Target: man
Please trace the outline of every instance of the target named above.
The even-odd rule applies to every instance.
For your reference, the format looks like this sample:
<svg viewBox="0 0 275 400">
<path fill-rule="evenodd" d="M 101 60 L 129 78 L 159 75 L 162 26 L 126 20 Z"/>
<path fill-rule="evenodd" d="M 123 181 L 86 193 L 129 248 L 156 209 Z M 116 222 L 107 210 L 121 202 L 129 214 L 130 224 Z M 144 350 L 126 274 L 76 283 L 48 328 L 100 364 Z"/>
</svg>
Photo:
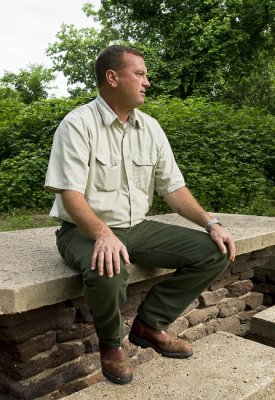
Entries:
<svg viewBox="0 0 275 400">
<path fill-rule="evenodd" d="M 122 384 L 130 382 L 133 377 L 133 370 L 127 354 L 122 345 L 123 327 L 119 306 L 125 301 L 128 275 L 127 263 L 135 263 L 148 268 L 157 267 L 177 269 L 173 275 L 153 287 L 139 308 L 128 339 L 137 346 L 151 347 L 164 356 L 175 358 L 186 358 L 192 356 L 192 349 L 189 343 L 170 334 L 166 329 L 184 310 L 228 265 L 235 255 L 233 238 L 223 228 L 217 219 L 210 216 L 197 202 L 185 186 L 184 179 L 175 161 L 166 137 L 156 120 L 136 109 L 143 101 L 149 84 L 143 54 L 133 48 L 115 45 L 104 49 L 96 60 L 95 70 L 99 93 L 97 99 L 69 113 L 61 123 L 55 134 L 45 185 L 46 189 L 56 192 L 56 199 L 50 215 L 63 219 L 62 227 L 57 233 L 57 245 L 60 253 L 69 265 L 80 270 L 82 274 L 86 301 L 93 315 L 98 338 L 103 375 L 112 382 Z M 151 206 L 154 189 L 158 192 L 175 212 L 206 228 L 207 233 L 153 221 L 145 221 L 145 215 Z"/>
</svg>

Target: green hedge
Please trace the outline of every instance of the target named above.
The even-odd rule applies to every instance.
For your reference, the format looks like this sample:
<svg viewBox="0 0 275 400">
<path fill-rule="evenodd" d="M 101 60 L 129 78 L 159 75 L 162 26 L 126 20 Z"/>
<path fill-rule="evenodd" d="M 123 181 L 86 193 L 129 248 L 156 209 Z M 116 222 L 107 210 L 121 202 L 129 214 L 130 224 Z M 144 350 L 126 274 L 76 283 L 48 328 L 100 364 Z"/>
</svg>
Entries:
<svg viewBox="0 0 275 400">
<path fill-rule="evenodd" d="M 275 215 L 274 167 L 275 163 L 275 117 L 254 108 L 243 108 L 239 109 L 220 103 L 209 102 L 205 99 L 192 99 L 184 100 L 161 97 L 154 101 L 148 100 L 142 109 L 158 119 L 166 133 L 172 146 L 176 159 L 185 177 L 188 186 L 206 209 L 217 212 L 240 213 L 262 215 Z M 8 211 L 21 207 L 29 209 L 50 207 L 53 196 L 43 191 L 44 180 L 53 134 L 59 122 L 66 113 L 80 104 L 86 102 L 89 98 L 73 99 L 47 100 L 22 107 L 21 111 L 14 115 L 12 121 L 8 116 L 0 126 L 0 158 L 2 162 L 0 168 L 0 211 Z M 162 201 L 156 196 L 152 213 L 158 213 L 169 211 Z"/>
<path fill-rule="evenodd" d="M 177 99 L 160 98 L 156 102 L 148 103 L 143 109 L 158 119 L 167 134 L 177 161 L 185 177 L 188 186 L 206 209 L 217 212 L 240 213 L 262 215 L 275 215 L 275 189 L 274 185 L 275 177 L 275 116 L 264 114 L 259 110 L 246 107 L 239 109 L 220 103 L 210 102 L 205 99 L 189 99 L 185 101 Z M 156 213 L 168 209 L 158 200 Z"/>
</svg>

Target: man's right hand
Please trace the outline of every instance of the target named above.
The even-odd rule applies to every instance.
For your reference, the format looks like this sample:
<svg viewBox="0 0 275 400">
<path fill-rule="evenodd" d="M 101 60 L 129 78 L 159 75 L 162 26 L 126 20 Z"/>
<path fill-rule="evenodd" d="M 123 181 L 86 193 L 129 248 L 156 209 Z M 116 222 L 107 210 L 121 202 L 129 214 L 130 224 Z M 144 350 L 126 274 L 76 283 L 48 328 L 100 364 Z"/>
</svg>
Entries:
<svg viewBox="0 0 275 400">
<path fill-rule="evenodd" d="M 91 267 L 92 271 L 97 269 L 99 276 L 103 276 L 106 271 L 108 277 L 111 278 L 115 274 L 119 274 L 120 270 L 120 255 L 126 264 L 130 264 L 129 257 L 127 250 L 125 246 L 112 232 L 109 228 L 105 228 L 100 234 L 96 241 L 92 258 Z"/>
<path fill-rule="evenodd" d="M 120 271 L 120 256 L 126 264 L 130 264 L 129 257 L 127 250 L 123 243 L 118 239 L 107 225 L 101 220 L 96 215 L 87 202 L 82 193 L 71 190 L 63 190 L 61 194 L 63 205 L 67 212 L 78 227 L 90 237 L 95 243 L 94 251 L 91 262 L 91 269 L 93 270 L 97 269 L 100 276 L 103 276 L 106 270 L 107 276 L 111 278 L 114 274 L 118 274 Z"/>
</svg>

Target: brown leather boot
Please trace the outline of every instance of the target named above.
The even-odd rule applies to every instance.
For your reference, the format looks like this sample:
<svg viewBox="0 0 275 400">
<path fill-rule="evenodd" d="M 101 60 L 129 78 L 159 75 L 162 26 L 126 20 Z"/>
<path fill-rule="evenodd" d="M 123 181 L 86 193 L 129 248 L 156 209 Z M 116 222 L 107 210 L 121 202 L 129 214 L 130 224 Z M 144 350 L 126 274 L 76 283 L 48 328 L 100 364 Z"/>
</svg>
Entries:
<svg viewBox="0 0 275 400">
<path fill-rule="evenodd" d="M 152 328 L 144 322 L 137 316 L 134 321 L 129 336 L 129 341 L 134 344 L 143 348 L 151 347 L 157 352 L 161 354 L 166 357 L 175 358 L 188 358 L 193 354 L 191 345 L 187 342 L 182 339 L 175 337 L 169 333 L 165 331 Z"/>
<path fill-rule="evenodd" d="M 133 377 L 133 369 L 130 362 L 129 358 L 125 350 L 121 347 L 114 348 L 108 345 L 103 344 L 99 343 L 100 356 L 101 360 L 102 372 L 105 377 L 112 382 L 118 384 L 126 384 L 132 381 Z"/>
</svg>

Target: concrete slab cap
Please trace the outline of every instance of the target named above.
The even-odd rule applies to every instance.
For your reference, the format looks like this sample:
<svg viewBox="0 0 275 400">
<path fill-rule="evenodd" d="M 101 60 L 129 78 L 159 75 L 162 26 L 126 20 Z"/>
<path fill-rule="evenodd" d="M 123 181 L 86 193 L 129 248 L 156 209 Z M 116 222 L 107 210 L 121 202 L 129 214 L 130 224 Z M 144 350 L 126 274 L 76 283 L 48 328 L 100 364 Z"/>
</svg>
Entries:
<svg viewBox="0 0 275 400">
<path fill-rule="evenodd" d="M 63 301 L 68 299 L 82 296 L 82 283 L 79 273 L 65 265 L 56 248 L 54 232 L 57 228 L 53 227 L 7 232 L 0 233 L 0 250 L 1 254 L 0 269 L 0 314 L 5 314 L 22 312 Z M 225 227 L 234 234 L 236 241 L 237 255 L 275 245 L 275 218 L 224 214 L 218 214 Z M 166 274 L 172 270 L 155 269 L 150 271 L 134 266 L 130 266 L 131 273 L 130 283 L 136 282 L 157 276 Z M 167 214 L 147 218 L 169 223 L 201 230 L 203 229 L 181 217 L 176 214 Z"/>
<path fill-rule="evenodd" d="M 194 344 L 194 354 L 192 358 L 187 360 L 178 360 L 161 357 L 154 359 L 149 362 L 139 366 L 135 369 L 133 382 L 122 387 L 111 383 L 106 380 L 67 397 L 66 400 L 92 400 L 110 399 L 129 400 L 133 399 L 140 400 L 162 400 L 166 399 L 181 400 L 275 400 L 275 349 L 238 337 L 228 333 L 219 332 L 198 341 Z"/>
<path fill-rule="evenodd" d="M 263 311 L 258 313 L 252 317 L 251 324 L 251 332 L 258 335 L 263 338 L 270 339 L 275 341 L 275 306 L 273 306 Z M 275 359 L 274 362 L 275 364 Z"/>
</svg>

